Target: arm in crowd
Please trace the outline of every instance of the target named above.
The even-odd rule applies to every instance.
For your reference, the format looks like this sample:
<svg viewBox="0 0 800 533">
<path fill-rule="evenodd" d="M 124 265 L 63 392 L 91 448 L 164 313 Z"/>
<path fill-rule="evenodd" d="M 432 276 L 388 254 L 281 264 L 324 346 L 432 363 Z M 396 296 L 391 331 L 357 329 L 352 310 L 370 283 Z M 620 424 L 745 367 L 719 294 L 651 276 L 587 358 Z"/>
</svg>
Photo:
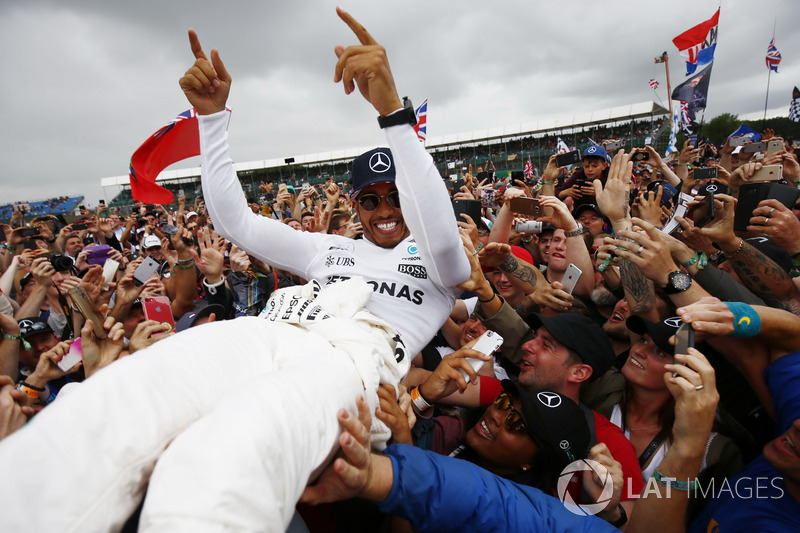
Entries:
<svg viewBox="0 0 800 533">
<path fill-rule="evenodd" d="M 0 339 L 0 376 L 16 376 L 18 371 L 19 354 L 21 339 L 13 337 L 19 336 L 20 332 L 20 328 L 16 320 L 11 316 L 0 313 L 0 329 L 2 336 Z"/>
<path fill-rule="evenodd" d="M 591 257 L 585 244 L 581 234 L 566 237 L 566 254 L 565 261 L 572 264 L 581 269 L 582 274 L 573 291 L 576 295 L 587 296 L 594 287 L 593 268 Z M 540 205 L 545 208 L 549 208 L 553 211 L 551 216 L 540 217 L 543 223 L 551 223 L 568 233 L 578 229 L 578 224 L 573 217 L 568 208 L 562 201 L 553 196 L 540 196 Z M 561 279 L 555 279 L 551 276 L 550 281 L 561 281 Z"/>
<path fill-rule="evenodd" d="M 598 206 L 610 220 L 615 233 L 619 237 L 625 232 L 629 232 L 633 229 L 629 207 L 630 203 L 630 183 L 633 164 L 629 156 L 624 150 L 620 150 L 612 160 L 604 188 L 597 179 L 594 184 Z M 655 295 L 652 283 L 628 258 L 619 253 L 623 250 L 616 240 L 606 241 L 617 246 L 616 253 L 620 259 L 619 266 L 620 278 L 631 313 L 653 320 L 658 320 L 655 304 Z M 637 243 L 626 240 L 624 244 L 635 247 Z"/>
</svg>

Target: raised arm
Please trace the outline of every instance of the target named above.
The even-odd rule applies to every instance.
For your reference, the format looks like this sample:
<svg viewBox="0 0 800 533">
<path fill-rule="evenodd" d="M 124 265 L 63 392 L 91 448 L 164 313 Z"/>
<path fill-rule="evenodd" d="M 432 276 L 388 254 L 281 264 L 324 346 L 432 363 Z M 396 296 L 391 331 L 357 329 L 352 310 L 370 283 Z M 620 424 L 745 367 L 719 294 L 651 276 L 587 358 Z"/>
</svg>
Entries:
<svg viewBox="0 0 800 533">
<path fill-rule="evenodd" d="M 430 156 L 419 141 L 410 124 L 401 124 L 385 128 L 385 135 L 392 151 L 397 169 L 396 182 L 405 221 L 421 252 L 432 258 L 434 269 L 429 274 L 443 285 L 451 287 L 469 278 L 469 265 L 462 252 L 462 246 L 455 217 L 446 188 Z M 402 109 L 403 105 L 398 95 L 385 50 L 349 13 L 337 7 L 337 13 L 356 35 L 361 44 L 347 47 L 339 45 L 334 48 L 338 59 L 335 70 L 334 81 L 342 83 L 346 94 L 352 93 L 357 86 L 363 97 L 373 106 L 380 116 L 386 116 Z"/>
</svg>

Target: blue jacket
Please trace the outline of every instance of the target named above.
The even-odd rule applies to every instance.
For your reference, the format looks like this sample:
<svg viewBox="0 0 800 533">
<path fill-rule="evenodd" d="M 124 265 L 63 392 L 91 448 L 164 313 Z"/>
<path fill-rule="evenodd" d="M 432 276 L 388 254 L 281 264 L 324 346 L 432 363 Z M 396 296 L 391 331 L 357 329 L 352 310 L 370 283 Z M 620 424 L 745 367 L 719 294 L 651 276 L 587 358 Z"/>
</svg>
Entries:
<svg viewBox="0 0 800 533">
<path fill-rule="evenodd" d="M 379 505 L 381 511 L 409 519 L 413 527 L 422 531 L 435 531 L 439 533 L 471 531 L 512 533 L 542 531 L 578 532 L 617 531 L 612 525 L 594 516 L 578 516 L 567 510 L 562 502 L 534 488 L 519 485 L 501 478 L 467 461 L 442 456 L 407 445 L 391 445 L 383 453 L 392 459 L 394 471 L 394 483 L 388 498 Z"/>
</svg>

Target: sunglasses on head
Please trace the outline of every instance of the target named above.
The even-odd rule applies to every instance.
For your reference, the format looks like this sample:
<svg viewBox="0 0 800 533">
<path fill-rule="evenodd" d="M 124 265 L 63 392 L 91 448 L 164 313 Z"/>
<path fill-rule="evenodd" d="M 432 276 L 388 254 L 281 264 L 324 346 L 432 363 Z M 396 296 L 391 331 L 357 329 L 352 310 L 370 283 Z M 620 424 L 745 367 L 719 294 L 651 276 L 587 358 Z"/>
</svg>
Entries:
<svg viewBox="0 0 800 533">
<path fill-rule="evenodd" d="M 508 393 L 503 392 L 494 400 L 494 407 L 503 411 L 510 410 L 510 411 L 504 420 L 504 425 L 507 430 L 513 432 L 521 432 L 526 431 L 527 427 L 522 416 L 518 411 L 511 407 L 512 403 L 512 398 Z"/>
<path fill-rule="evenodd" d="M 385 198 L 388 205 L 393 208 L 398 209 L 400 206 L 399 194 L 397 190 L 393 190 L 385 195 L 380 195 L 373 193 L 362 194 L 358 196 L 358 204 L 364 209 L 369 212 L 376 210 L 380 204 L 381 199 Z"/>
</svg>

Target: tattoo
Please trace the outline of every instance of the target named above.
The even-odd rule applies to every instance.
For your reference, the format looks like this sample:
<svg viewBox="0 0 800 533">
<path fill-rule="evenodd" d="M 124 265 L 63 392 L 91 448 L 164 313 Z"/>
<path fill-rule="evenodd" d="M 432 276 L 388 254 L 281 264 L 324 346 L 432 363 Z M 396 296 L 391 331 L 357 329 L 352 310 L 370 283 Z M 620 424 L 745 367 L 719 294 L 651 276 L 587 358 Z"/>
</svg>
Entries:
<svg viewBox="0 0 800 533">
<path fill-rule="evenodd" d="M 518 260 L 511 254 L 500 266 L 499 268 L 508 274 L 512 275 L 521 281 L 528 284 L 532 287 L 536 286 L 538 279 L 534 270 L 534 269 L 529 266 L 520 264 Z"/>
<path fill-rule="evenodd" d="M 652 281 L 645 277 L 637 267 L 631 261 L 624 259 L 620 259 L 619 266 L 621 281 L 624 290 L 629 304 L 631 314 L 644 314 L 651 310 L 655 305 L 655 294 Z"/>
<path fill-rule="evenodd" d="M 797 301 L 800 296 L 796 287 L 788 274 L 773 261 L 754 247 L 746 242 L 731 260 L 734 269 L 742 281 L 746 288 L 764 300 L 768 305 L 789 311 L 800 317 L 799 301 Z"/>
</svg>

